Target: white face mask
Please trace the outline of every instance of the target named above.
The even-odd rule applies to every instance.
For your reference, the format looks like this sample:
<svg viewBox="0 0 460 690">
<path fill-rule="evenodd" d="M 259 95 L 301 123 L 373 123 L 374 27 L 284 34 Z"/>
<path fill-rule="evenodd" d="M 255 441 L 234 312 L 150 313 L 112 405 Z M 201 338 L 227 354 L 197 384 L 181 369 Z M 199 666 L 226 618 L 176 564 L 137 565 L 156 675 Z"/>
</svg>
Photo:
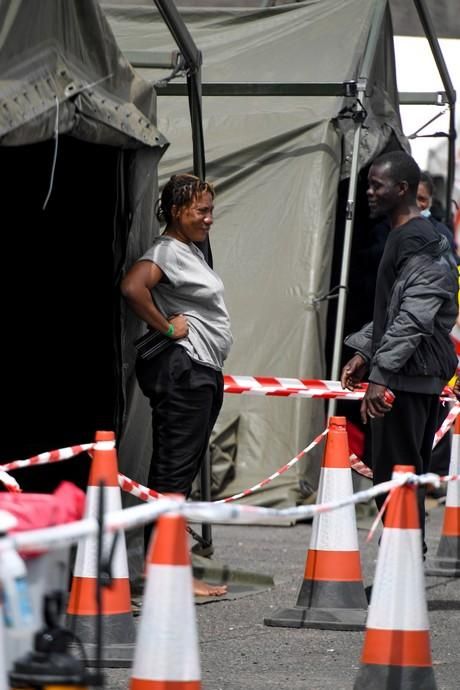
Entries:
<svg viewBox="0 0 460 690">
<path fill-rule="evenodd" d="M 421 215 L 426 218 L 429 218 L 431 216 L 431 212 L 429 208 L 427 208 L 421 211 Z"/>
</svg>

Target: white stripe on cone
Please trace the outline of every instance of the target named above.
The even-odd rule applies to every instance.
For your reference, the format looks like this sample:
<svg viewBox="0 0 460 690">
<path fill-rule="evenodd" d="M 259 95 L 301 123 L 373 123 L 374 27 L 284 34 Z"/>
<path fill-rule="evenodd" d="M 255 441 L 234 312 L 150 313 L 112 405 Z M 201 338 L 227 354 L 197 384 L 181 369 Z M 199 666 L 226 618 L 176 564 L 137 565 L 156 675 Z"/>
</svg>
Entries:
<svg viewBox="0 0 460 690">
<path fill-rule="evenodd" d="M 358 541 L 355 509 L 354 504 L 335 510 L 314 515 L 310 548 L 319 550 L 344 551 L 353 551 L 358 550 Z M 351 474 L 351 469 L 331 468 L 322 468 L 318 491 L 318 504 L 324 503 L 341 499 L 353 495 L 353 490 Z"/>
<path fill-rule="evenodd" d="M 74 569 L 74 576 L 93 578 L 97 577 L 97 538 L 89 537 L 79 543 Z M 112 562 L 112 576 L 116 579 L 124 579 L 129 578 L 125 535 L 122 530 L 118 537 Z M 104 487 L 104 508 L 105 512 L 122 510 L 120 487 Z M 86 500 L 85 517 L 97 517 L 99 508 L 99 497 L 100 487 L 88 486 Z M 103 539 L 103 553 L 105 557 L 109 555 L 114 536 L 106 533 Z"/>
<path fill-rule="evenodd" d="M 132 674 L 134 680 L 170 681 L 199 681 L 201 677 L 195 608 L 193 598 L 191 572 L 190 566 L 165 565 L 150 564 L 147 569 L 147 580 L 138 635 Z"/>
<path fill-rule="evenodd" d="M 366 626 L 371 629 L 403 630 L 408 631 L 428 630 L 429 626 L 425 594 L 425 589 L 421 533 L 420 529 L 387 528 L 383 530 Z"/>
</svg>

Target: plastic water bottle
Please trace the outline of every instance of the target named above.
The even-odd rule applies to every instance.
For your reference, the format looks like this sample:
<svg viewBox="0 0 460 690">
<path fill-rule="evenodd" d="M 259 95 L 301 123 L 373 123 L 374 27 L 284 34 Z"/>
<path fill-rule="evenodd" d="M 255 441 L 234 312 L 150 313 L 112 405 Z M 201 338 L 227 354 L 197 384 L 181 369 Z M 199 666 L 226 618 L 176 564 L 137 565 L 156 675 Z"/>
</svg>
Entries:
<svg viewBox="0 0 460 690">
<path fill-rule="evenodd" d="M 17 629 L 31 626 L 34 621 L 34 615 L 30 597 L 27 579 L 27 571 L 25 563 L 14 547 L 12 540 L 5 535 L 0 541 L 0 585 L 3 595 L 3 603 L 4 623 L 7 628 L 13 628 Z"/>
<path fill-rule="evenodd" d="M 9 536 L 0 534 L 0 588 L 3 611 L 3 618 L 6 646 L 7 666 L 10 666 L 14 658 L 32 649 L 33 637 L 37 627 L 37 622 L 32 604 L 28 585 L 26 564 L 15 548 L 13 542 Z"/>
</svg>

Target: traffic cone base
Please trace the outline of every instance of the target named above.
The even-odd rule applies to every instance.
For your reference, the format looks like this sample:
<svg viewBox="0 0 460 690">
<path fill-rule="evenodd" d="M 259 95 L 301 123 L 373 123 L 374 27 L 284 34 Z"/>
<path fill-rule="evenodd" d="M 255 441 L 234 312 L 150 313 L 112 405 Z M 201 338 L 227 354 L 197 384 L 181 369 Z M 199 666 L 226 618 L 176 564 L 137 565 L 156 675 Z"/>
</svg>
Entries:
<svg viewBox="0 0 460 690">
<path fill-rule="evenodd" d="M 348 630 L 364 630 L 367 613 L 367 600 L 362 579 L 354 505 L 346 505 L 340 509 L 316 514 L 313 520 L 311 544 L 307 554 L 303 581 L 300 587 L 295 608 L 276 611 L 271 617 L 263 619 L 266 625 L 272 626 Z M 331 417 L 322 465 L 318 493 L 318 503 L 327 503 L 348 498 L 353 492 L 345 417 Z"/>
<path fill-rule="evenodd" d="M 422 550 L 422 540 L 419 522 L 416 487 L 412 485 L 403 485 L 393 490 L 387 509 L 378 557 L 359 672 L 354 685 L 355 690 L 437 690 L 432 664 L 427 606 L 426 602 Z M 413 467 L 396 466 L 393 477 L 404 471 L 416 471 Z"/>
<path fill-rule="evenodd" d="M 360 583 L 352 582 L 324 582 L 309 580 L 305 580 L 302 584 L 298 599 L 297 606 L 315 608 L 329 608 L 358 609 L 363 608 L 367 609 L 367 600 L 365 597 L 365 593 Z"/>
<path fill-rule="evenodd" d="M 359 685 L 355 684 L 354 690 L 360 689 L 367 690 L 387 690 L 395 688 L 404 688 L 404 690 L 436 690 L 436 682 L 433 670 L 432 668 L 415 668 L 404 666 L 394 666 L 362 665 L 360 670 Z"/>
<path fill-rule="evenodd" d="M 440 539 L 435 557 L 427 560 L 425 571 L 427 575 L 437 576 L 456 577 L 460 576 L 460 508 L 447 506 L 446 504 L 444 515 L 442 534 Z M 452 495 L 451 486 L 449 485 L 447 494 L 451 493 L 450 500 L 452 500 Z M 457 484 L 457 482 L 451 482 L 450 484 Z"/>
<path fill-rule="evenodd" d="M 448 481 L 442 532 L 435 558 L 427 559 L 425 571 L 426 575 L 454 577 L 460 577 L 460 487 L 458 481 Z M 452 440 L 451 456 L 449 470 L 449 474 L 458 475 L 460 468 L 460 414 L 455 418 L 454 433 Z"/>
<path fill-rule="evenodd" d="M 325 609 L 316 608 L 312 609 L 297 606 L 293 608 L 277 610 L 273 616 L 264 618 L 264 624 L 273 627 L 306 628 L 329 630 L 336 630 L 359 631 L 364 630 L 366 619 L 366 611 L 359 609 L 355 609 L 337 608 L 329 607 Z"/>
<path fill-rule="evenodd" d="M 132 614 L 129 576 L 125 538 L 122 531 L 117 537 L 111 563 L 111 585 L 101 589 L 102 632 L 102 659 L 98 658 L 97 619 L 98 614 L 97 591 L 98 564 L 97 559 L 98 548 L 96 538 L 90 537 L 81 541 L 78 545 L 70 594 L 67 609 L 67 618 L 68 626 L 83 643 L 88 666 L 117 667 L 131 667 L 136 639 L 136 633 Z M 96 435 L 92 461 L 86 496 L 85 517 L 98 518 L 101 489 L 103 492 L 104 503 L 106 512 L 122 510 L 121 493 L 118 484 L 118 472 L 114 433 L 109 431 L 98 431 Z M 103 540 L 103 556 L 107 557 L 112 549 L 114 535 L 105 534 Z"/>
<path fill-rule="evenodd" d="M 456 536 L 449 536 L 443 534 L 439 543 L 436 557 L 428 560 L 425 572 L 428 575 L 437 576 L 456 577 L 460 577 L 460 539 Z"/>
</svg>

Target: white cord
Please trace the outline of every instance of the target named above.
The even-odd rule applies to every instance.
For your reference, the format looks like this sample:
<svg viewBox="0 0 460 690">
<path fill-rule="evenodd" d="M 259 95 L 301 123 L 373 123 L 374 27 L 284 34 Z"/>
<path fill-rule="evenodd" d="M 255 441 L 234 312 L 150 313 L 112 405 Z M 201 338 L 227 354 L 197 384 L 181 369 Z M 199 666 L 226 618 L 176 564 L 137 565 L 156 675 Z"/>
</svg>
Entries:
<svg viewBox="0 0 460 690">
<path fill-rule="evenodd" d="M 54 135 L 55 143 L 53 160 L 51 174 L 50 182 L 48 192 L 43 205 L 42 210 L 45 210 L 51 195 L 54 182 L 55 169 L 56 165 L 58 149 L 59 123 L 59 99 L 55 94 L 56 110 L 55 124 L 54 131 Z"/>
</svg>

